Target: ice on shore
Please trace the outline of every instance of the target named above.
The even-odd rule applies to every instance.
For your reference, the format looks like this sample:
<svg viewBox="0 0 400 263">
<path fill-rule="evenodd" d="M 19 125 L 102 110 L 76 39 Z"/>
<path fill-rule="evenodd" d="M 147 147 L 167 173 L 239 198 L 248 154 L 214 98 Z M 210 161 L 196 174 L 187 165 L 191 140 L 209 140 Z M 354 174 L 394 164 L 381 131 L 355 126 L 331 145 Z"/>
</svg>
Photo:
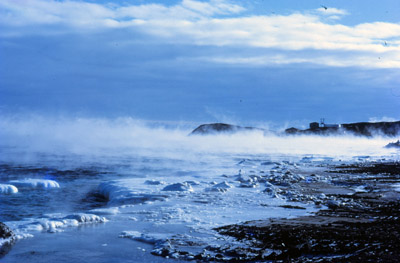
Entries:
<svg viewBox="0 0 400 263">
<path fill-rule="evenodd" d="M 148 201 L 161 201 L 165 200 L 168 196 L 164 194 L 159 193 L 158 185 L 151 185 L 156 189 L 149 188 L 148 185 L 144 187 L 143 181 L 139 180 L 135 178 L 135 179 L 116 180 L 112 181 L 104 182 L 99 185 L 98 189 L 101 194 L 109 200 L 108 204 L 112 205 L 135 204 L 144 203 Z"/>
<path fill-rule="evenodd" d="M 210 192 L 224 192 L 229 191 L 227 190 L 233 187 L 233 186 L 228 183 L 225 180 L 224 182 L 217 184 L 209 188 L 206 188 L 205 191 Z"/>
<path fill-rule="evenodd" d="M 166 184 L 166 182 L 158 180 L 157 180 L 151 179 L 153 180 L 147 180 L 146 179 L 145 184 L 150 185 L 162 185 Z"/>
<path fill-rule="evenodd" d="M 90 210 L 91 213 L 103 215 L 114 215 L 119 213 L 119 208 L 117 207 L 110 207 L 108 208 L 98 208 Z"/>
<path fill-rule="evenodd" d="M 0 194 L 13 194 L 18 193 L 18 188 L 13 185 L 9 184 L 0 184 Z"/>
<path fill-rule="evenodd" d="M 124 231 L 118 236 L 121 238 L 128 238 L 133 240 L 138 241 L 145 243 L 152 244 L 156 244 L 161 242 L 165 242 L 167 235 L 165 234 L 157 234 L 153 233 L 151 234 L 147 234 L 141 233 L 137 231 Z"/>
<path fill-rule="evenodd" d="M 15 232 L 18 239 L 20 239 L 28 237 L 32 237 L 32 232 L 42 231 L 52 233 L 54 233 L 62 231 L 62 228 L 68 227 L 72 227 L 87 224 L 100 223 L 104 223 L 108 221 L 105 217 L 101 217 L 93 214 L 80 213 L 76 213 L 62 217 L 54 217 L 34 219 L 27 219 L 22 221 L 18 221 L 6 222 Z"/>
<path fill-rule="evenodd" d="M 75 220 L 79 223 L 103 223 L 108 221 L 105 217 L 101 217 L 93 214 L 79 213 L 74 213 L 76 214 L 69 215 L 63 218 L 69 220 L 67 219 Z"/>
<path fill-rule="evenodd" d="M 192 192 L 194 191 L 192 187 L 188 182 L 183 182 L 185 183 L 177 183 L 169 185 L 165 187 L 164 187 L 162 191 L 177 191 L 184 192 L 182 191 Z"/>
<path fill-rule="evenodd" d="M 53 180 L 43 179 L 35 179 L 29 178 L 27 179 L 10 181 L 10 183 L 19 187 L 28 188 L 41 188 L 45 189 L 50 188 L 58 188 L 60 187 L 59 183 Z"/>
</svg>

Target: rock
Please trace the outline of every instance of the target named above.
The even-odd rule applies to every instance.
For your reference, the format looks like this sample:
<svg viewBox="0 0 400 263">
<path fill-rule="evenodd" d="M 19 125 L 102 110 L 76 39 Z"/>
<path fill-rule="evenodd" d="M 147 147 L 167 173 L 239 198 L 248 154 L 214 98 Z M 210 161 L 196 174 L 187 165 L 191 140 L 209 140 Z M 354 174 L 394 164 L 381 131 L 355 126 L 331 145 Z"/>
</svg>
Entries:
<svg viewBox="0 0 400 263">
<path fill-rule="evenodd" d="M 326 203 L 326 204 L 328 207 L 329 208 L 333 210 L 337 209 L 340 205 L 341 204 L 337 201 L 332 199 L 330 201 L 329 199 Z"/>
<path fill-rule="evenodd" d="M 210 124 L 203 124 L 199 126 L 190 133 L 190 135 L 202 135 L 206 134 L 225 133 L 229 133 L 241 131 L 252 131 L 256 130 L 261 131 L 266 131 L 264 130 L 259 128 L 249 127 L 245 127 L 234 125 L 222 123 L 214 123 Z"/>
<path fill-rule="evenodd" d="M 400 148 L 400 140 L 396 141 L 398 142 L 393 142 L 386 145 L 385 148 Z"/>
<path fill-rule="evenodd" d="M 4 223 L 0 222 L 0 258 L 7 254 L 11 249 L 12 246 L 15 242 L 16 241 L 16 237 L 12 230 L 6 225 Z"/>
</svg>

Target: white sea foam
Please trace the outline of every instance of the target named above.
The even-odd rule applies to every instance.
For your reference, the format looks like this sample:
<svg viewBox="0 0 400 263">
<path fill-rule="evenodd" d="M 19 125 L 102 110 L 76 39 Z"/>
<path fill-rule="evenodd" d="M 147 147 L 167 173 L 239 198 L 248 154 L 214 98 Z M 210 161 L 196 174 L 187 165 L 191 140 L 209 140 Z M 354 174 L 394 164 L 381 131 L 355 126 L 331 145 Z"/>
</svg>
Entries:
<svg viewBox="0 0 400 263">
<path fill-rule="evenodd" d="M 9 184 L 0 184 L 0 194 L 13 194 L 18 193 L 18 188 L 13 185 Z"/>
<path fill-rule="evenodd" d="M 53 180 L 43 179 L 37 179 L 27 178 L 29 179 L 15 180 L 10 181 L 12 184 L 22 188 L 44 188 L 42 189 L 49 188 L 58 188 L 60 187 L 59 183 Z"/>
</svg>

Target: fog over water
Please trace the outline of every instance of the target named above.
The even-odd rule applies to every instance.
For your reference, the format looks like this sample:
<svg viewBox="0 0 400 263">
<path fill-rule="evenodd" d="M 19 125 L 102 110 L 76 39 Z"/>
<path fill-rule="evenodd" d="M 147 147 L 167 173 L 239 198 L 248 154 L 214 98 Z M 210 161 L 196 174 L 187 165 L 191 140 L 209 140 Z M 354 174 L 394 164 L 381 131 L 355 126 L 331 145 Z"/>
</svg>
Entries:
<svg viewBox="0 0 400 263">
<path fill-rule="evenodd" d="M 394 139 L 386 137 L 378 136 L 371 138 L 355 136 L 287 136 L 279 135 L 281 131 L 275 133 L 271 132 L 253 131 L 230 134 L 196 135 L 188 136 L 197 124 L 156 124 L 127 117 L 110 119 L 101 118 L 55 118 L 42 116 L 18 117 L 1 117 L 0 125 L 1 146 L 28 154 L 40 153 L 65 155 L 74 154 L 82 155 L 87 157 L 125 155 L 163 157 L 190 158 L 195 155 L 208 154 L 254 154 L 277 155 L 317 155 L 346 158 L 359 155 L 382 156 L 397 152 L 383 147 Z"/>
</svg>

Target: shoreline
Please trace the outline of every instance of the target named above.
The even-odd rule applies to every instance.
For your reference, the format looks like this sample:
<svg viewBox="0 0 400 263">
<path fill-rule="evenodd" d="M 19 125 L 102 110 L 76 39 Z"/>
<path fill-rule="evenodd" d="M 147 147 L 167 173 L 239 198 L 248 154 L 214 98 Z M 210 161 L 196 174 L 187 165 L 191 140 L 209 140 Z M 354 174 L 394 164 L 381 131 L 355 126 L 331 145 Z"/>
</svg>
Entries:
<svg viewBox="0 0 400 263">
<path fill-rule="evenodd" d="M 348 173 L 360 176 L 359 171 L 368 175 L 364 177 L 358 177 L 357 182 L 367 184 L 374 181 L 374 186 L 366 192 L 357 192 L 353 194 L 332 193 L 327 196 L 336 197 L 336 202 L 332 202 L 327 209 L 323 209 L 310 216 L 306 216 L 290 219 L 283 218 L 258 221 L 251 221 L 240 224 L 226 226 L 215 229 L 221 234 L 234 237 L 247 246 L 229 251 L 231 256 L 230 261 L 266 260 L 274 262 L 396 262 L 400 256 L 400 245 L 398 241 L 400 237 L 400 194 L 390 187 L 391 182 L 398 182 L 400 178 L 399 171 L 400 167 L 399 163 L 390 163 L 386 164 L 375 164 L 361 165 L 344 168 L 334 171 L 339 174 Z M 228 250 L 219 252 L 227 254 Z"/>
</svg>

